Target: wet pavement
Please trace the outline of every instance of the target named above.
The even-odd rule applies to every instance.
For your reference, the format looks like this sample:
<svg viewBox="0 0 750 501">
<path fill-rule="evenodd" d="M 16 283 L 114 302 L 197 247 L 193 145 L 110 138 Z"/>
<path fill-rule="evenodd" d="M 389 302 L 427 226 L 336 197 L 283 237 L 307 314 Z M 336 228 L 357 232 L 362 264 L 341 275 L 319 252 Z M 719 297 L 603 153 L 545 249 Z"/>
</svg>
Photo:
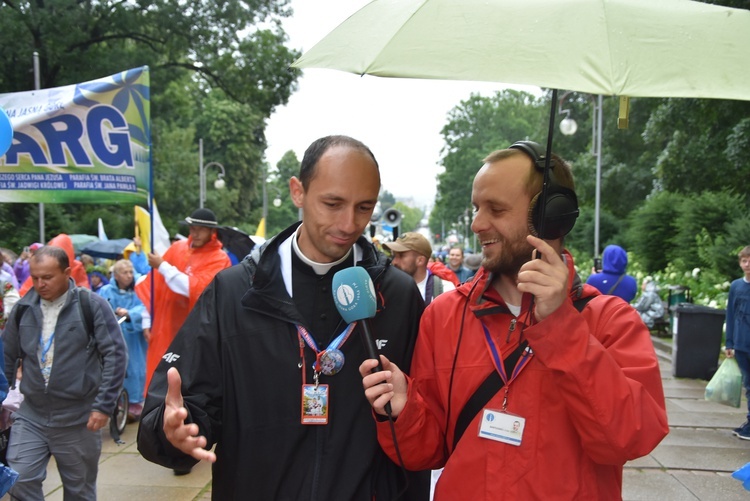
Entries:
<svg viewBox="0 0 750 501">
<path fill-rule="evenodd" d="M 743 488 L 741 482 L 732 478 L 729 474 L 750 461 L 750 441 L 743 441 L 733 436 L 731 430 L 745 421 L 746 405 L 744 398 L 740 409 L 704 400 L 703 395 L 706 381 L 672 377 L 671 348 L 670 341 L 654 337 L 654 344 L 659 356 L 667 407 L 670 433 L 650 455 L 627 463 L 624 472 L 623 499 L 627 501 L 737 501 L 750 499 L 750 493 Z M 135 442 L 137 429 L 135 424 L 130 424 L 123 435 L 124 445 L 116 445 L 105 432 L 98 481 L 98 498 L 103 501 L 132 501 L 137 500 L 162 501 L 208 501 L 211 496 L 211 469 L 208 463 L 199 463 L 189 475 L 175 476 L 172 471 L 145 461 L 138 453 Z M 48 469 L 48 476 L 44 483 L 45 500 L 63 501 L 63 491 L 53 458 Z M 7 494 L 1 501 L 9 500 Z"/>
</svg>

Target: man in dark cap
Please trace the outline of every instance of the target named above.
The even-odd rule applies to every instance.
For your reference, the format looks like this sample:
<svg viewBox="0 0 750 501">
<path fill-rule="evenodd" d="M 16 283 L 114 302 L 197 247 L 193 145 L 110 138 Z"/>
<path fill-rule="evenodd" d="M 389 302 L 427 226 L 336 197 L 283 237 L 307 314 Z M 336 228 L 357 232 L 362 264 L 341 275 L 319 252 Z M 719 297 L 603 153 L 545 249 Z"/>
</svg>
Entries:
<svg viewBox="0 0 750 501">
<path fill-rule="evenodd" d="M 149 342 L 146 365 L 146 389 L 154 370 L 165 353 L 183 322 L 205 288 L 219 271 L 230 266 L 230 260 L 217 237 L 218 222 L 214 212 L 205 208 L 199 208 L 179 223 L 189 225 L 189 239 L 175 241 L 162 256 L 149 252 L 148 260 L 152 270 L 145 279 L 136 286 L 136 293 L 148 310 L 144 320 L 144 334 Z M 154 303 L 151 302 L 151 280 L 154 280 Z M 151 319 L 152 306 L 156 311 Z"/>
</svg>

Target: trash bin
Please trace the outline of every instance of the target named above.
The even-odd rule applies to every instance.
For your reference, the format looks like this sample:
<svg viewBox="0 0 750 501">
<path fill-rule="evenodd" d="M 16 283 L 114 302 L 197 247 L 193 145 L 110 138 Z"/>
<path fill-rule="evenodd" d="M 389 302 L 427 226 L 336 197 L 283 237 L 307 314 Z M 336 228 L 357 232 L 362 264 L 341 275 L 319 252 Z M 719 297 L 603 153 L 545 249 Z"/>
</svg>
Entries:
<svg viewBox="0 0 750 501">
<path fill-rule="evenodd" d="M 670 326 L 670 330 L 674 331 L 674 313 L 676 305 L 683 303 L 691 303 L 690 291 L 689 287 L 680 285 L 669 285 L 668 288 L 667 305 L 669 314 Z"/>
<path fill-rule="evenodd" d="M 725 311 L 691 303 L 679 303 L 674 308 L 672 332 L 673 341 L 672 360 L 672 375 L 678 377 L 709 380 L 717 369 L 722 341 L 722 335 L 725 316 Z"/>
</svg>

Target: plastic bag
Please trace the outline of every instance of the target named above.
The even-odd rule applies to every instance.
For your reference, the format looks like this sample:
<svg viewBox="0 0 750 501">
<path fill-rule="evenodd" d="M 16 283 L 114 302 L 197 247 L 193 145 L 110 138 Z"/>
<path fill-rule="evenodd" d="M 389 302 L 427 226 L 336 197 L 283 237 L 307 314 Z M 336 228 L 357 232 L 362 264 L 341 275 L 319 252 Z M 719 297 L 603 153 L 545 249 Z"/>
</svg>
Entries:
<svg viewBox="0 0 750 501">
<path fill-rule="evenodd" d="M 10 489 L 14 484 L 18 478 L 19 474 L 14 470 L 8 466 L 0 463 L 0 497 L 5 495 Z"/>
<path fill-rule="evenodd" d="M 731 474 L 732 477 L 739 480 L 743 482 L 743 486 L 746 490 L 750 491 L 750 463 L 748 463 Z"/>
<path fill-rule="evenodd" d="M 742 375 L 735 358 L 726 358 L 720 366 L 705 388 L 704 399 L 739 408 L 740 407 L 742 388 Z"/>
</svg>

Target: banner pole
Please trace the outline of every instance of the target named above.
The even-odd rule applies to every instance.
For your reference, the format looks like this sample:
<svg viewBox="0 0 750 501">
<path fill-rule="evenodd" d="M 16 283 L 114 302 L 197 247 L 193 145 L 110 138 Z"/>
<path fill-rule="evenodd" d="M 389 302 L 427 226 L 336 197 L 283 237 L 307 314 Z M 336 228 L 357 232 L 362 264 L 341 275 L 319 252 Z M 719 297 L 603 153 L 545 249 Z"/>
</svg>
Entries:
<svg viewBox="0 0 750 501">
<path fill-rule="evenodd" d="M 46 242 L 45 235 L 45 212 L 44 203 L 39 203 L 39 242 L 43 244 Z M 40 90 L 41 86 L 40 81 L 39 54 L 36 50 L 33 53 L 33 66 L 34 76 L 35 90 Z"/>
</svg>

